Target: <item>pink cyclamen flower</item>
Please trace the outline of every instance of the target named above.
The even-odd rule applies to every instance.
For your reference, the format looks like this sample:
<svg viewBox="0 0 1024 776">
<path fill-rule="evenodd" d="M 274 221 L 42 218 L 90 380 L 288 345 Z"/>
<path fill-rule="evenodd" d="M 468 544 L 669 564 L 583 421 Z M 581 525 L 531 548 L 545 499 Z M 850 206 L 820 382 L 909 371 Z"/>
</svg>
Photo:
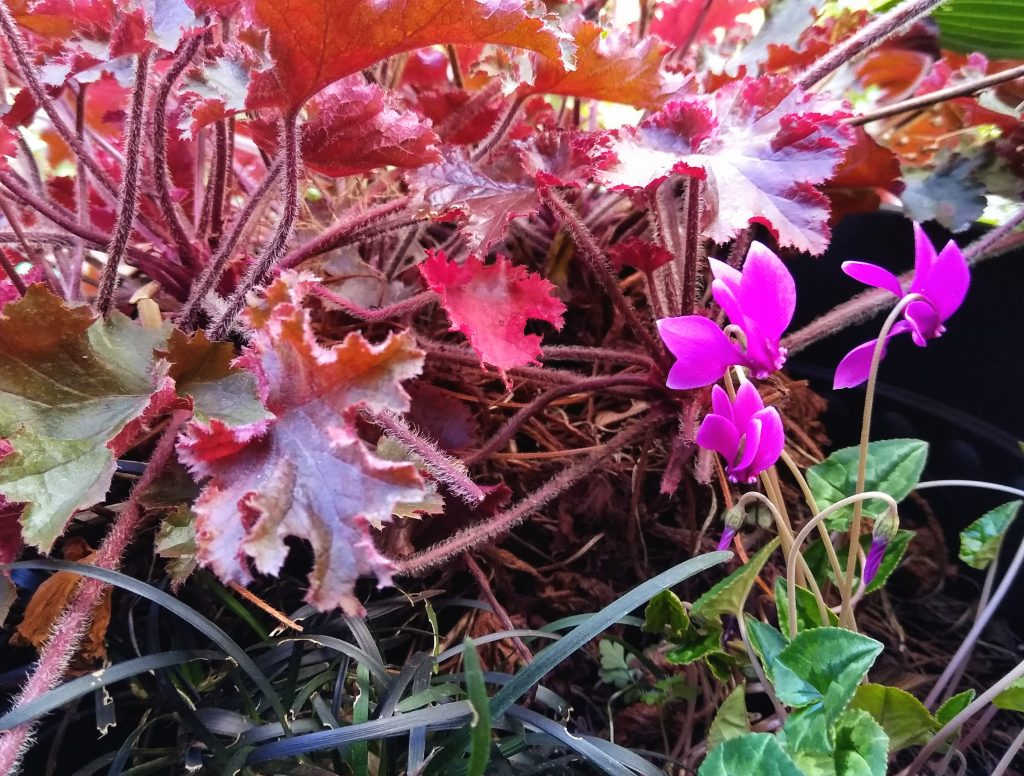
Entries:
<svg viewBox="0 0 1024 776">
<path fill-rule="evenodd" d="M 698 432 L 696 441 L 702 447 L 716 451 L 725 459 L 728 478 L 734 482 L 754 482 L 758 474 L 775 463 L 783 450 L 785 441 L 781 418 L 774 407 L 766 408 L 756 388 L 750 383 L 744 383 L 737 392 L 735 401 L 730 401 L 728 394 L 719 385 L 712 388 L 713 412 L 706 416 Z"/>
<path fill-rule="evenodd" d="M 701 387 L 718 381 L 732 364 L 748 367 L 756 378 L 762 379 L 780 368 L 785 361 L 786 351 L 780 344 L 781 337 L 793 317 L 796 299 L 795 284 L 791 275 L 777 255 L 761 243 L 752 242 L 742 272 L 715 258 L 709 259 L 713 276 L 712 295 L 733 325 L 742 332 L 745 348 L 732 341 L 719 326 L 707 317 L 696 315 L 662 319 L 657 322 L 660 335 L 677 360 L 669 372 L 667 387 L 679 390 Z"/>
<path fill-rule="evenodd" d="M 888 291 L 901 299 L 910 294 L 918 294 L 923 298 L 909 303 L 903 313 L 903 319 L 894 324 L 886 339 L 886 346 L 892 337 L 908 332 L 918 347 L 925 347 L 928 340 L 940 337 L 945 331 L 944 323 L 961 305 L 967 292 L 970 280 L 969 267 L 958 246 L 951 240 L 938 255 L 920 225 L 914 223 L 915 263 L 914 278 L 908 289 L 904 291 L 895 275 L 882 267 L 866 262 L 847 261 L 843 263 L 842 270 L 851 277 L 868 285 Z M 872 340 L 853 349 L 845 356 L 836 369 L 834 384 L 836 389 L 856 386 L 867 380 L 876 340 Z"/>
</svg>

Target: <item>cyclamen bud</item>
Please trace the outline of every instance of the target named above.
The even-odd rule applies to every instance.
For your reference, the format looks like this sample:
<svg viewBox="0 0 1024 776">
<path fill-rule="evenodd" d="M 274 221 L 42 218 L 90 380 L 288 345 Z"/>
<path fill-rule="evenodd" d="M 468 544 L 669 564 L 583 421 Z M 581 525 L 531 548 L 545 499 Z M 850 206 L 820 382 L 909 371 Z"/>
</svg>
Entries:
<svg viewBox="0 0 1024 776">
<path fill-rule="evenodd" d="M 872 536 L 872 542 L 865 561 L 863 575 L 864 586 L 870 585 L 879 569 L 889 542 L 896 537 L 899 529 L 899 523 L 898 516 L 892 512 L 888 512 L 875 521 Z"/>
<path fill-rule="evenodd" d="M 722 535 L 716 549 L 719 551 L 727 550 L 736 534 L 743 525 L 745 521 L 745 508 L 741 505 L 737 505 L 726 511 L 723 517 L 724 527 Z"/>
</svg>

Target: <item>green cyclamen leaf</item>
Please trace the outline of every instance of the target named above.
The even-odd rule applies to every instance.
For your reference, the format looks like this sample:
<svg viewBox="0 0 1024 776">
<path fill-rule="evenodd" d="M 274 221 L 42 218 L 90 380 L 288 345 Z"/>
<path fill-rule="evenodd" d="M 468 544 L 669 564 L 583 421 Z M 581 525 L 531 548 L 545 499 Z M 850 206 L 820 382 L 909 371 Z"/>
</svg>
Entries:
<svg viewBox="0 0 1024 776">
<path fill-rule="evenodd" d="M 740 774 L 763 774 L 767 776 L 805 776 L 772 735 L 765 733 L 754 733 L 727 740 L 713 750 L 701 765 L 698 772 L 699 776 L 736 776 Z"/>
<path fill-rule="evenodd" d="M 41 285 L 32 285 L 22 299 L 5 305 L 0 322 L 0 437 L 6 437 L 13 451 L 0 458 L 0 493 L 10 501 L 27 503 L 22 517 L 25 540 L 47 552 L 74 511 L 102 500 L 115 468 L 114 456 L 123 442 L 117 438 L 131 422 L 173 400 L 166 374 L 166 363 L 154 361 L 153 353 L 166 337 L 165 331 L 146 329 L 117 312 L 107 321 L 97 320 L 88 307 L 70 306 Z"/>
<path fill-rule="evenodd" d="M 708 735 L 707 744 L 709 752 L 713 751 L 716 747 L 725 742 L 744 735 L 750 732 L 745 698 L 746 694 L 745 685 L 740 684 L 729 694 L 719 708 L 711 725 Z"/>
<path fill-rule="evenodd" d="M 858 687 L 850 706 L 868 712 L 881 726 L 890 739 L 890 748 L 894 751 L 913 745 L 924 743 L 938 727 L 938 721 L 916 697 L 899 688 L 874 684 L 866 684 Z"/>
<path fill-rule="evenodd" d="M 827 622 L 823 624 L 816 600 L 812 592 L 798 585 L 796 589 L 796 610 L 797 632 L 825 625 L 837 626 L 839 623 L 838 616 L 829 610 L 827 612 Z M 789 634 L 789 605 L 787 592 L 788 588 L 786 579 L 781 575 L 775 579 L 774 591 L 778 615 L 780 630 L 785 634 Z"/>
<path fill-rule="evenodd" d="M 834 719 L 853 696 L 858 685 L 882 650 L 883 645 L 874 639 L 839 628 L 821 627 L 799 633 L 778 655 L 773 669 L 776 694 L 781 702 L 798 708 L 821 704 L 830 718 Z"/>
<path fill-rule="evenodd" d="M 849 709 L 839 719 L 834 730 L 835 744 L 835 776 L 886 776 L 889 747 L 889 740 L 884 730 L 867 712 L 856 709 Z"/>
<path fill-rule="evenodd" d="M 924 441 L 912 439 L 895 439 L 871 442 L 868 448 L 867 471 L 865 490 L 886 492 L 898 502 L 908 495 L 920 479 L 927 455 L 928 445 Z M 859 453 L 859 447 L 849 447 L 834 452 L 824 461 L 807 470 L 807 480 L 820 510 L 855 494 Z M 846 530 L 852 518 L 853 506 L 836 511 L 828 520 L 829 530 Z M 884 503 L 878 500 L 869 500 L 864 503 L 863 513 L 872 517 L 880 515 L 884 510 Z"/>
<path fill-rule="evenodd" d="M 1024 500 L 1014 500 L 992 509 L 966 527 L 960 534 L 960 546 L 959 557 L 965 563 L 974 568 L 984 570 L 997 557 L 1004 535 L 1016 517 Z"/>
<path fill-rule="evenodd" d="M 973 689 L 968 689 L 950 697 L 936 710 L 935 715 L 937 722 L 940 727 L 946 724 L 970 704 L 974 699 L 977 692 Z"/>
<path fill-rule="evenodd" d="M 772 553 L 778 547 L 780 539 L 776 537 L 741 566 L 715 585 L 695 601 L 691 610 L 691 618 L 702 618 L 707 621 L 715 621 L 721 614 L 737 614 L 743 609 L 744 603 L 756 578 Z"/>
<path fill-rule="evenodd" d="M 645 609 L 645 621 L 642 629 L 647 632 L 659 635 L 671 641 L 678 641 L 682 640 L 690 626 L 690 620 L 685 608 L 677 595 L 668 589 L 653 597 Z"/>
<path fill-rule="evenodd" d="M 1000 693 L 996 695 L 992 702 L 997 708 L 1014 711 L 1024 712 L 1024 678 L 1020 678 Z"/>
</svg>

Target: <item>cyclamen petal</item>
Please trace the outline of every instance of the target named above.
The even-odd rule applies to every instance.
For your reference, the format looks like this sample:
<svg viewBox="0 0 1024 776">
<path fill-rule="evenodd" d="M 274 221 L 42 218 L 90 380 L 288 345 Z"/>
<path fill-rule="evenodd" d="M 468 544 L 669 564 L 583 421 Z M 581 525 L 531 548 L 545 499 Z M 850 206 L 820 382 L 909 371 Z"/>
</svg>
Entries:
<svg viewBox="0 0 1024 776">
<path fill-rule="evenodd" d="M 756 473 L 750 474 L 751 466 L 756 456 L 761 441 L 762 423 L 760 418 L 754 417 L 746 425 L 744 429 L 741 443 L 740 456 L 727 466 L 727 471 L 730 477 L 738 482 L 752 482 L 756 477 Z"/>
<path fill-rule="evenodd" d="M 770 407 L 763 410 L 759 417 L 761 428 L 760 441 L 755 455 L 749 465 L 749 469 L 753 472 L 753 476 L 775 464 L 780 457 L 785 446 L 785 436 L 780 415 L 775 409 Z"/>
<path fill-rule="evenodd" d="M 834 377 L 833 389 L 838 389 L 854 387 L 867 380 L 876 340 L 872 340 L 856 347 L 845 356 L 837 367 Z M 882 357 L 884 358 L 889 340 L 896 336 L 910 330 L 910 325 L 905 322 L 901 321 L 895 324 L 886 339 L 886 344 L 883 348 Z"/>
<path fill-rule="evenodd" d="M 936 310 L 941 321 L 945 321 L 960 307 L 966 295 L 970 281 L 970 271 L 962 252 L 954 242 L 950 241 L 933 261 L 926 277 L 922 279 L 916 277 L 910 291 L 919 293 L 926 297 Z"/>
<path fill-rule="evenodd" d="M 874 579 L 877 574 L 883 560 L 888 543 L 886 539 L 879 537 L 874 537 L 865 560 L 863 572 L 863 582 L 865 586 L 870 584 Z"/>
<path fill-rule="evenodd" d="M 740 444 L 740 434 L 736 426 L 729 420 L 721 415 L 711 414 L 706 417 L 699 430 L 696 439 L 699 446 L 717 452 L 730 462 L 736 457 Z"/>
<path fill-rule="evenodd" d="M 886 290 L 901 298 L 904 294 L 903 290 L 897 277 L 887 269 L 867 262 L 851 261 L 842 262 L 841 268 L 843 272 L 852 278 L 867 285 Z"/>
<path fill-rule="evenodd" d="M 795 312 L 796 300 L 795 281 L 779 257 L 762 243 L 753 241 L 744 264 L 740 286 L 739 300 L 745 318 L 756 323 L 763 336 L 777 344 L 782 334 L 789 325 Z"/>
<path fill-rule="evenodd" d="M 674 318 L 662 319 L 657 322 L 660 336 L 677 360 L 669 372 L 667 386 L 672 389 L 683 390 L 701 387 L 716 382 L 731 365 L 745 363 L 744 355 L 719 327 L 711 320 L 702 316 L 682 316 Z"/>
</svg>

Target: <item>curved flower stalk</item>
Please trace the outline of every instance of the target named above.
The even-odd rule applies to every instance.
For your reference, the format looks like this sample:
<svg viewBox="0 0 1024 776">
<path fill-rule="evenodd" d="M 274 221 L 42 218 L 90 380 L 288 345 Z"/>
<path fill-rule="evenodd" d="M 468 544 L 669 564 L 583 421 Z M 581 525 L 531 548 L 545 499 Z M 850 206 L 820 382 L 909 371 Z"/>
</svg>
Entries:
<svg viewBox="0 0 1024 776">
<path fill-rule="evenodd" d="M 886 338 L 886 346 L 891 338 L 908 332 L 917 346 L 926 347 L 928 340 L 940 337 L 945 331 L 944 323 L 961 305 L 966 295 L 970 280 L 968 264 L 958 246 L 951 240 L 938 254 L 920 225 L 915 223 L 915 266 L 913 279 L 908 289 L 904 290 L 896 276 L 885 268 L 866 262 L 848 261 L 843 263 L 842 270 L 851 277 L 867 285 L 887 291 L 902 299 L 911 294 L 917 294 L 922 298 L 909 303 L 904 312 L 903 319 L 894 324 Z M 869 374 L 872 355 L 876 340 L 872 339 L 850 351 L 837 366 L 834 381 L 834 389 L 854 387 L 864 382 Z"/>
<path fill-rule="evenodd" d="M 796 294 L 794 280 L 779 257 L 763 244 L 755 241 L 751 245 L 742 272 L 717 259 L 709 258 L 713 276 L 712 295 L 740 336 L 742 348 L 709 318 L 697 314 L 658 320 L 659 334 L 677 360 L 670 370 L 667 386 L 679 390 L 696 388 L 712 384 L 722 377 L 730 366 L 739 365 L 748 368 L 755 377 L 763 379 L 781 367 L 785 363 L 786 351 L 780 344 L 782 334 L 791 322 L 795 308 Z"/>
<path fill-rule="evenodd" d="M 774 407 L 766 407 L 753 384 L 746 382 L 740 386 L 733 401 L 719 385 L 712 389 L 713 412 L 706 416 L 697 434 L 696 441 L 702 447 L 716 451 L 725 458 L 727 475 L 730 481 L 749 483 L 756 481 L 758 475 L 777 461 L 784 447 L 785 439 L 780 415 Z"/>
</svg>

